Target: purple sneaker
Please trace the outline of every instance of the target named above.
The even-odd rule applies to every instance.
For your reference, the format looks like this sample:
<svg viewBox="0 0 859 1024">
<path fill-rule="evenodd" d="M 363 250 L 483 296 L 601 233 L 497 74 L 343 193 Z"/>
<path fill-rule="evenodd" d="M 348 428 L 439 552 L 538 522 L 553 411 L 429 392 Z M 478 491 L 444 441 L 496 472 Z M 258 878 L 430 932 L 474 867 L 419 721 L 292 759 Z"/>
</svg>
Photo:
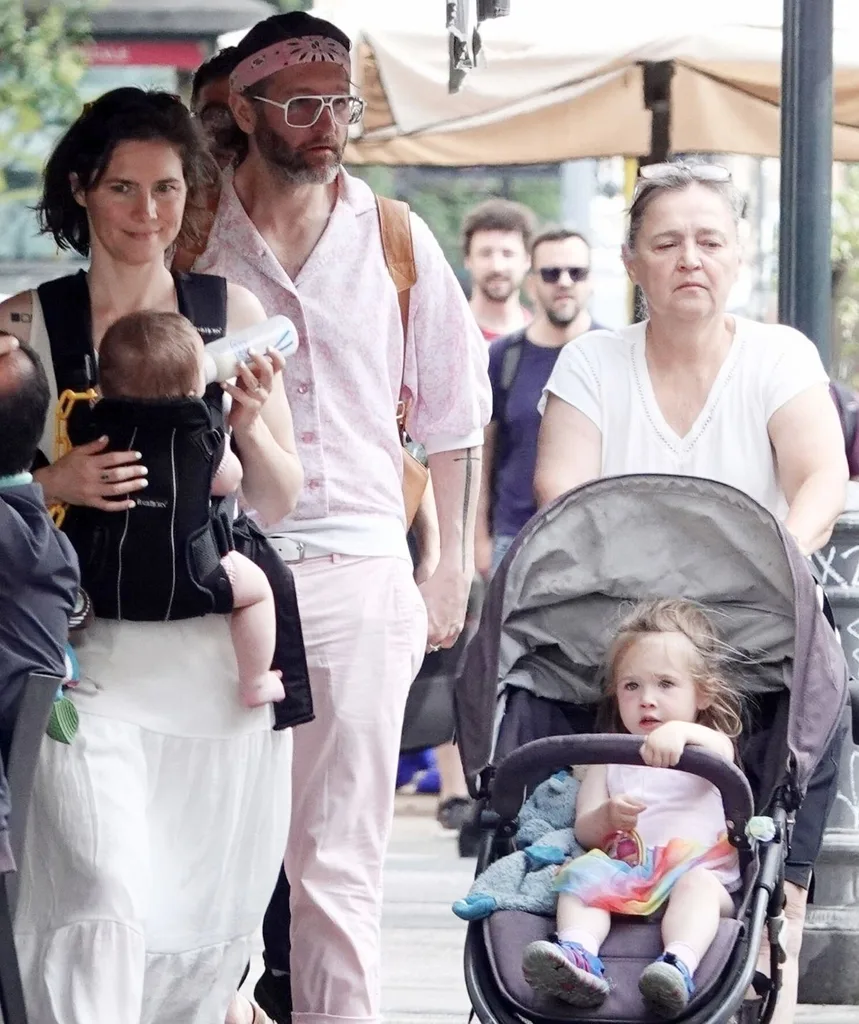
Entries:
<svg viewBox="0 0 859 1024">
<path fill-rule="evenodd" d="M 658 959 L 646 967 L 639 978 L 639 989 L 649 1008 L 660 1017 L 669 1018 L 677 1016 L 688 1004 L 694 992 L 694 983 L 685 963 L 673 954 L 664 952 Z"/>
<path fill-rule="evenodd" d="M 524 976 L 529 985 L 537 992 L 553 996 L 574 1006 L 587 1008 L 601 1005 L 610 990 L 604 967 L 599 957 L 589 953 L 578 943 L 542 940 L 533 942 L 524 950 L 522 967 Z"/>
</svg>

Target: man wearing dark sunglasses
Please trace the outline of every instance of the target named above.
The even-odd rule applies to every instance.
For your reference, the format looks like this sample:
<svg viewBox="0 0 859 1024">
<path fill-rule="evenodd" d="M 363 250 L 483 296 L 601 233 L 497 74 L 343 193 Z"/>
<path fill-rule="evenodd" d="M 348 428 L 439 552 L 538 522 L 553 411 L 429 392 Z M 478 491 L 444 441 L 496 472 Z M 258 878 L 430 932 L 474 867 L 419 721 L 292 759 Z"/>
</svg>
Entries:
<svg viewBox="0 0 859 1024">
<path fill-rule="evenodd" d="M 484 433 L 483 468 L 476 534 L 476 567 L 487 578 L 498 565 L 519 531 L 537 509 L 532 487 L 541 418 L 536 407 L 562 346 L 600 325 L 593 322 L 587 308 L 592 289 L 590 277 L 590 246 L 579 233 L 562 227 L 544 231 L 535 238 L 531 248 L 531 269 L 525 284 L 535 310 L 534 320 L 526 327 L 494 342 L 490 348 L 489 371 L 493 389 L 493 416 Z"/>
</svg>

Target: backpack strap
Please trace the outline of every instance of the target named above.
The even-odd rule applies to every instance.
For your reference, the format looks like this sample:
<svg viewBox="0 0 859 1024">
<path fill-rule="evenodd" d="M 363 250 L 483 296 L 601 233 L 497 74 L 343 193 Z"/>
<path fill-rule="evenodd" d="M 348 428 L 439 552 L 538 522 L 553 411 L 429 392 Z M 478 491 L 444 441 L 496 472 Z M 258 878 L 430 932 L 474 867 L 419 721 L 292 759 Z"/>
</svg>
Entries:
<svg viewBox="0 0 859 1024">
<path fill-rule="evenodd" d="M 410 304 L 410 293 L 418 278 L 414 252 L 409 205 L 402 201 L 376 196 L 382 248 L 387 268 L 397 292 L 403 332 L 404 356 L 400 395 L 402 399 L 405 371 L 405 349 L 407 340 Z M 406 408 L 398 412 L 398 420 L 404 423 Z"/>
<path fill-rule="evenodd" d="M 509 342 L 503 354 L 500 368 L 498 393 L 500 399 L 498 409 L 493 409 L 493 418 L 499 425 L 503 426 L 509 392 L 516 378 L 524 349 L 525 334 L 523 330 Z"/>
<path fill-rule="evenodd" d="M 92 323 L 90 297 L 85 273 L 82 269 L 77 273 L 41 284 L 37 289 L 50 346 L 58 395 L 67 389 L 82 393 L 97 383 L 96 359 L 92 342 Z"/>
</svg>

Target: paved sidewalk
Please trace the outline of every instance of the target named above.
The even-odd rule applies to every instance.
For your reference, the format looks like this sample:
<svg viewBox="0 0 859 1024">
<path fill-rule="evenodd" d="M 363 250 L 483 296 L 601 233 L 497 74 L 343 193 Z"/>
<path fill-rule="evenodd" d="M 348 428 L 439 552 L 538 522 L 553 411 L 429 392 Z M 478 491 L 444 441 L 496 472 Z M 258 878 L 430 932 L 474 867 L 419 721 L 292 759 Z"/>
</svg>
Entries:
<svg viewBox="0 0 859 1024">
<path fill-rule="evenodd" d="M 449 910 L 453 900 L 465 894 L 473 880 L 474 861 L 458 858 L 455 836 L 444 833 L 434 820 L 432 797 L 398 797 L 398 810 L 386 868 L 385 911 L 383 921 L 383 1008 L 386 1024 L 466 1024 L 470 1007 L 463 982 L 462 955 L 465 927 Z M 795 1024 L 859 1024 L 859 1007 L 802 1006 L 797 1015 Z"/>
<path fill-rule="evenodd" d="M 458 858 L 455 834 L 444 832 L 431 815 L 434 802 L 425 798 L 398 798 L 398 812 L 386 866 L 383 926 L 383 1010 L 386 1024 L 465 1024 L 470 1007 L 463 982 L 462 951 L 466 927 L 451 911 L 451 903 L 466 893 L 473 879 L 474 861 Z"/>
<path fill-rule="evenodd" d="M 473 878 L 474 861 L 459 859 L 455 836 L 444 832 L 434 819 L 434 798 L 398 796 L 394 831 L 385 870 L 385 906 L 383 918 L 383 1009 L 385 1024 L 467 1024 L 470 1007 L 463 982 L 462 955 L 465 927 L 449 910 L 452 902 L 467 892 Z M 859 1024 L 859 1007 L 803 1006 L 796 1017 L 796 1024 Z M 250 978 L 256 978 L 262 962 L 256 961 Z"/>
</svg>

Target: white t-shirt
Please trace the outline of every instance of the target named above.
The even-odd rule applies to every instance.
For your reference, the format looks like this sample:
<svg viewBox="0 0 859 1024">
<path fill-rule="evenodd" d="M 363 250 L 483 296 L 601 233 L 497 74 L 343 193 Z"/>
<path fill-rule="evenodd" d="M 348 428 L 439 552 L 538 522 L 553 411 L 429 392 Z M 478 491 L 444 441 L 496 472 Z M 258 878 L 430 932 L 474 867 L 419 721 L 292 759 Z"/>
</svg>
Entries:
<svg viewBox="0 0 859 1024">
<path fill-rule="evenodd" d="M 591 331 L 563 348 L 545 388 L 540 408 L 544 408 L 548 391 L 583 412 L 602 433 L 602 477 L 634 473 L 662 473 L 709 478 L 737 487 L 781 519 L 787 513 L 787 503 L 779 483 L 774 455 L 768 432 L 768 421 L 777 410 L 802 391 L 829 380 L 815 345 L 801 333 L 787 326 L 762 324 L 735 316 L 736 328 L 733 343 L 696 421 L 685 437 L 679 437 L 662 416 L 653 391 L 645 357 L 645 322 L 618 330 Z"/>
</svg>

